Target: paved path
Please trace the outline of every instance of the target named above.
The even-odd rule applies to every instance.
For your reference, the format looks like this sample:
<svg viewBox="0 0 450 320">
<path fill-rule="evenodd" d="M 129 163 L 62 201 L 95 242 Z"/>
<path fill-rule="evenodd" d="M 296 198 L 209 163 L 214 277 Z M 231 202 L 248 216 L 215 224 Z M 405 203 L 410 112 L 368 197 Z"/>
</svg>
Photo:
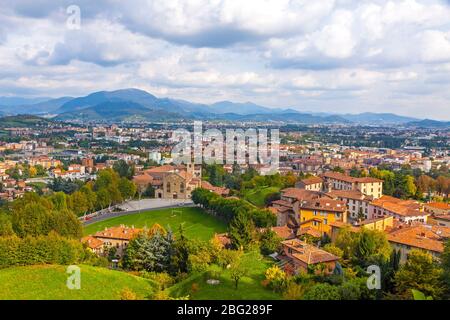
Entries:
<svg viewBox="0 0 450 320">
<path fill-rule="evenodd" d="M 82 222 L 84 226 L 92 224 L 101 221 L 107 220 L 115 217 L 133 214 L 139 214 L 140 212 L 149 211 L 167 208 L 190 207 L 195 206 L 191 200 L 178 200 L 156 199 L 141 199 L 140 209 L 138 201 L 131 201 L 125 204 L 117 206 L 124 211 L 112 212 L 108 212 L 102 213 L 98 212 L 92 215 L 90 219 Z"/>
</svg>

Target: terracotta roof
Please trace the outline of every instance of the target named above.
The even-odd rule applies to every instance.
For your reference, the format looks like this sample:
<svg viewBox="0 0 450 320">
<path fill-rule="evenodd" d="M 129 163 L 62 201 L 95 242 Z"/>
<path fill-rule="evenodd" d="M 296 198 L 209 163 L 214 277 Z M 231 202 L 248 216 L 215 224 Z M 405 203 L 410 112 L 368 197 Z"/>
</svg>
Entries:
<svg viewBox="0 0 450 320">
<path fill-rule="evenodd" d="M 450 204 L 442 202 L 431 202 L 433 203 L 428 203 L 424 205 L 426 206 L 439 209 L 446 210 L 450 210 Z"/>
<path fill-rule="evenodd" d="M 421 225 L 418 225 L 410 227 L 404 227 L 393 231 L 387 235 L 388 240 L 392 242 L 410 246 L 413 247 L 432 251 L 442 253 L 444 248 L 444 243 L 448 238 L 450 234 L 450 228 L 444 227 L 433 227 Z"/>
<path fill-rule="evenodd" d="M 402 216 L 424 216 L 429 214 L 421 210 L 421 205 L 417 201 L 409 200 L 404 200 L 388 196 L 382 196 L 382 197 L 371 202 L 371 205 L 381 208 Z"/>
<path fill-rule="evenodd" d="M 133 182 L 135 182 L 137 184 L 149 184 L 153 182 L 154 178 L 151 176 L 147 174 L 141 174 L 133 177 Z"/>
<path fill-rule="evenodd" d="M 322 174 L 322 176 L 327 178 L 344 181 L 350 183 L 372 183 L 383 182 L 383 180 L 377 179 L 378 178 L 366 177 L 358 177 L 360 178 L 352 177 L 338 172 L 334 172 L 330 171 Z"/>
<path fill-rule="evenodd" d="M 144 171 L 147 173 L 157 173 L 172 172 L 175 168 L 174 166 L 170 165 L 161 165 L 163 166 L 153 167 L 150 168 Z"/>
<path fill-rule="evenodd" d="M 338 261 L 340 258 L 328 252 L 306 243 L 297 239 L 293 239 L 291 240 L 287 240 L 282 242 L 283 245 L 288 247 L 293 250 L 292 257 L 301 261 L 309 265 L 314 264 L 334 261 Z"/>
<path fill-rule="evenodd" d="M 323 211 L 344 212 L 346 211 L 346 207 L 345 202 L 337 200 L 322 198 L 318 198 L 320 199 L 309 200 L 305 200 L 300 202 L 300 208 L 303 209 L 321 210 Z"/>
<path fill-rule="evenodd" d="M 117 227 L 112 227 L 98 232 L 93 235 L 93 237 L 98 238 L 112 239 L 129 240 L 131 239 L 140 232 L 142 231 L 142 229 L 136 228 L 131 228 L 124 226 L 115 226 Z"/>
<path fill-rule="evenodd" d="M 302 179 L 301 182 L 306 185 L 316 184 L 324 182 L 323 181 L 323 179 L 317 176 L 313 176 L 313 177 Z"/>
<path fill-rule="evenodd" d="M 321 197 L 319 192 L 297 188 L 287 188 L 282 190 L 281 191 L 282 197 L 294 198 L 294 199 L 298 200 L 313 199 Z"/>
<path fill-rule="evenodd" d="M 229 246 L 231 244 L 231 240 L 226 232 L 222 234 L 215 234 L 214 237 L 225 247 Z"/>
<path fill-rule="evenodd" d="M 332 190 L 326 194 L 334 198 L 340 197 L 341 198 L 345 198 L 359 200 L 366 200 L 370 201 L 374 199 L 373 198 L 372 196 L 368 196 L 364 194 L 358 190 Z"/>
<path fill-rule="evenodd" d="M 289 239 L 295 237 L 292 230 L 287 226 L 279 226 L 275 227 L 271 227 L 271 230 L 277 234 L 280 238 L 285 239 Z"/>
<path fill-rule="evenodd" d="M 298 229 L 297 234 L 297 236 L 301 236 L 306 234 L 311 236 L 314 237 L 319 238 L 322 236 L 320 231 L 317 230 L 311 227 L 304 227 L 306 228 L 302 228 Z"/>
<path fill-rule="evenodd" d="M 83 237 L 81 240 L 82 243 L 86 243 L 88 247 L 92 249 L 96 249 L 101 247 L 103 246 L 103 242 L 100 240 L 92 236 L 85 236 L 87 237 Z"/>
<path fill-rule="evenodd" d="M 209 190 L 219 195 L 228 195 L 230 190 L 224 187 L 218 187 L 214 186 L 210 183 L 207 181 L 201 181 L 201 187 L 205 189 Z"/>
</svg>

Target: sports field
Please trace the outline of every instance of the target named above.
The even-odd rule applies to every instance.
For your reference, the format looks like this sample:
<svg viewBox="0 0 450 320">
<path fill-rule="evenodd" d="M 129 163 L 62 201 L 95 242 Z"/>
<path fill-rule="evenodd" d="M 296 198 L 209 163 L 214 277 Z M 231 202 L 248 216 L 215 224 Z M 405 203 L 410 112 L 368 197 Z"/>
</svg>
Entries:
<svg viewBox="0 0 450 320">
<path fill-rule="evenodd" d="M 227 231 L 225 223 L 208 214 L 200 208 L 192 207 L 179 207 L 181 208 L 166 209 L 146 211 L 139 213 L 116 217 L 89 225 L 84 228 L 84 234 L 88 235 L 112 226 L 124 225 L 142 228 L 146 226 L 150 228 L 153 224 L 157 223 L 167 229 L 170 228 L 176 236 L 178 231 L 180 224 L 184 224 L 185 236 L 192 239 L 208 240 L 216 233 L 222 233 Z"/>
</svg>

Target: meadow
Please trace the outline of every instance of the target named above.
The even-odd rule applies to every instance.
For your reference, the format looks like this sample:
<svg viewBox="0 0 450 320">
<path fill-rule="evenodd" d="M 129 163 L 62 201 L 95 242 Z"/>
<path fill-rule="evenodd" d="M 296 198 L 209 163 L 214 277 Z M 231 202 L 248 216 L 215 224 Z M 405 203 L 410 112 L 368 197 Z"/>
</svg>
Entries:
<svg viewBox="0 0 450 320">
<path fill-rule="evenodd" d="M 35 265 L 31 266 L 13 267 L 0 270 L 0 281 L 2 290 L 0 290 L 0 300 L 12 299 L 15 300 L 119 300 L 124 290 L 132 291 L 136 296 L 137 299 L 145 299 L 151 297 L 156 287 L 155 282 L 123 272 L 103 268 L 84 265 L 80 265 L 80 274 L 81 284 L 80 289 L 69 289 L 66 284 L 67 278 L 71 275 L 66 272 L 66 266 L 56 265 Z"/>
<path fill-rule="evenodd" d="M 186 237 L 191 239 L 208 240 L 212 238 L 215 233 L 223 233 L 227 231 L 226 224 L 218 219 L 206 213 L 203 209 L 195 207 L 182 207 L 178 208 L 146 211 L 140 213 L 127 215 L 113 218 L 88 225 L 84 229 L 84 235 L 93 234 L 108 227 L 122 225 L 133 226 L 138 228 L 149 227 L 156 223 L 167 229 L 171 229 L 176 236 L 181 224 L 183 225 Z"/>
</svg>

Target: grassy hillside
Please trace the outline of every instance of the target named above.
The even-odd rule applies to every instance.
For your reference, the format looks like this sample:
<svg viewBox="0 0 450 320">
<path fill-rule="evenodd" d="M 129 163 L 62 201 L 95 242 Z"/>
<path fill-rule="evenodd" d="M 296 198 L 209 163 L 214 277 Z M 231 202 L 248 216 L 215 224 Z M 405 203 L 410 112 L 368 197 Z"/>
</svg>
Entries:
<svg viewBox="0 0 450 320">
<path fill-rule="evenodd" d="M 264 202 L 267 195 L 281 191 L 280 190 L 280 188 L 276 187 L 264 187 L 260 188 L 257 188 L 247 192 L 244 197 L 245 199 L 254 205 L 258 207 L 263 207 L 265 206 L 265 202 Z"/>
<path fill-rule="evenodd" d="M 144 299 L 153 293 L 154 284 L 151 281 L 122 272 L 96 267 L 81 265 L 81 290 L 71 290 L 67 288 L 66 283 L 68 275 L 66 272 L 66 267 L 57 265 L 38 265 L 34 266 L 15 267 L 0 270 L 0 281 L 1 285 L 0 296 L 0 300 L 11 299 L 20 299 L 33 300 L 37 299 L 50 300 L 115 300 L 120 299 L 121 293 L 125 288 L 135 293 L 138 299 Z"/>
<path fill-rule="evenodd" d="M 157 223 L 167 229 L 169 226 L 176 235 L 179 225 L 183 223 L 186 237 L 194 239 L 208 240 L 216 233 L 222 233 L 227 230 L 226 225 L 221 221 L 206 213 L 201 208 L 188 208 L 163 209 L 150 211 L 113 218 L 86 226 L 84 229 L 84 235 L 92 234 L 98 231 L 102 230 L 106 227 L 117 226 L 122 224 L 130 226 L 141 227 L 145 226 L 150 227 L 154 224 Z"/>
<path fill-rule="evenodd" d="M 181 282 L 167 289 L 170 296 L 177 297 L 182 297 L 188 295 L 193 300 L 207 300 L 211 299 L 224 300 L 274 300 L 281 299 L 281 295 L 263 286 L 261 282 L 265 279 L 264 274 L 265 270 L 271 266 L 273 262 L 262 256 L 257 252 L 249 252 L 243 256 L 243 263 L 247 271 L 247 275 L 240 280 L 237 291 L 235 288 L 234 282 L 230 277 L 230 273 L 228 270 L 222 271 L 219 267 L 215 266 L 209 268 L 220 273 L 220 284 L 216 285 L 208 284 L 206 281 L 208 277 L 204 274 L 199 274 L 193 275 Z"/>
<path fill-rule="evenodd" d="M 37 125 L 46 125 L 52 122 L 52 121 L 40 117 L 29 115 L 19 115 L 15 116 L 9 116 L 0 118 L 0 127 L 4 128 L 11 127 L 22 127 L 20 128 L 29 127 L 33 127 Z"/>
</svg>

